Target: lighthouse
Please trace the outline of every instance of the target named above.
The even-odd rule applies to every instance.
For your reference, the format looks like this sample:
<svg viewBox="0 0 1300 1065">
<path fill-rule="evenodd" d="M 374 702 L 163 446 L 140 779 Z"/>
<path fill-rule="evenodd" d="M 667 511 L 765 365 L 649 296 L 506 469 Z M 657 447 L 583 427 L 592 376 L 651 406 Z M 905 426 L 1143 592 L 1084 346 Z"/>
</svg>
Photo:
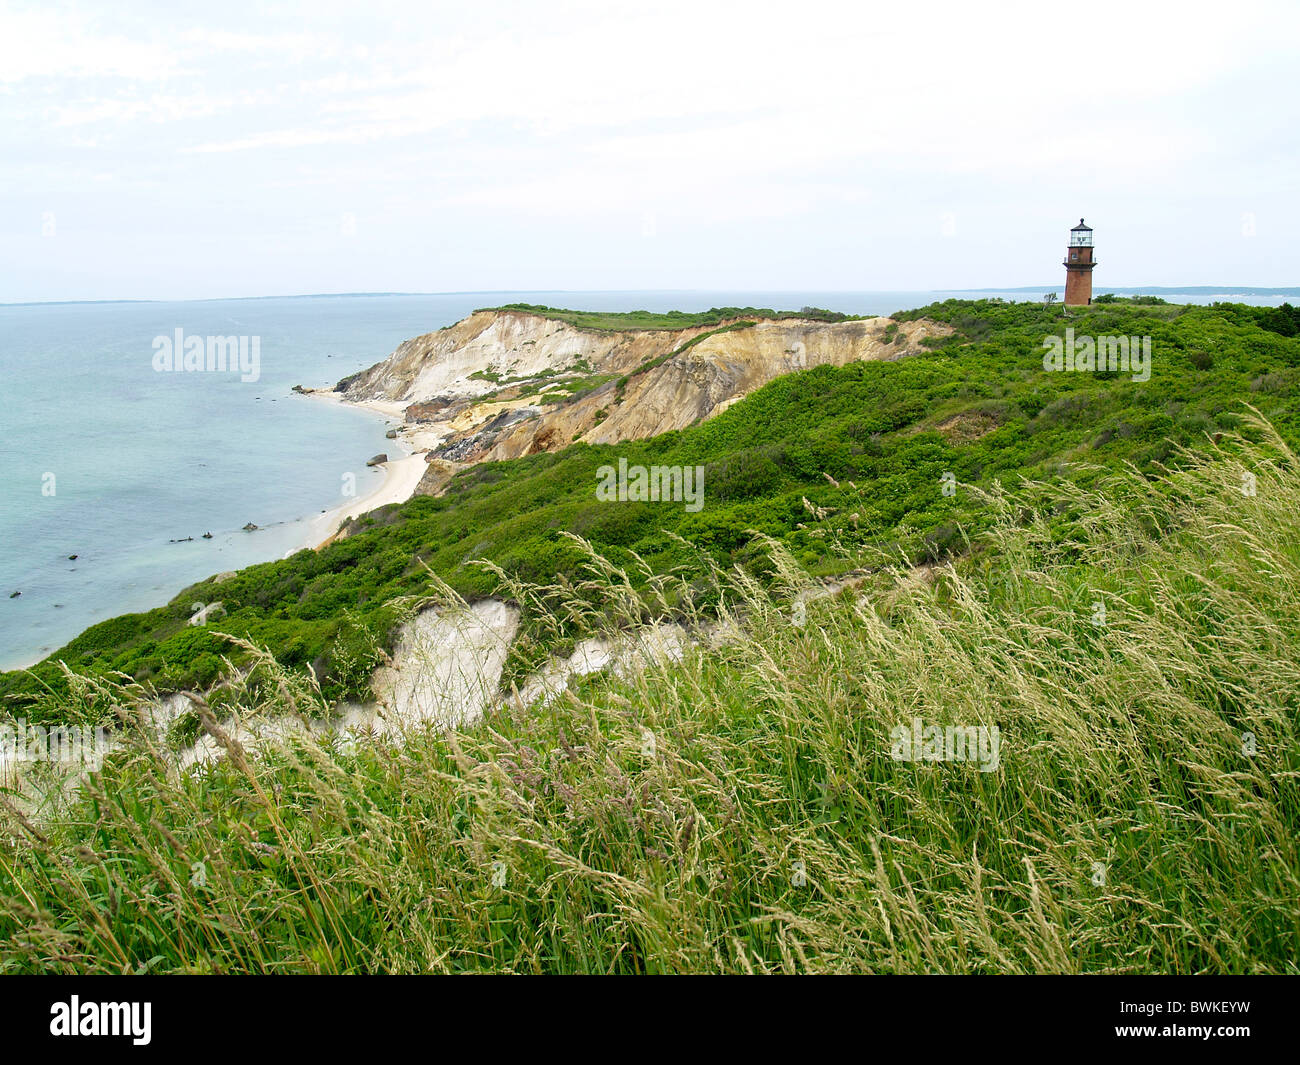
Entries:
<svg viewBox="0 0 1300 1065">
<path fill-rule="evenodd" d="M 1072 228 L 1066 258 L 1064 262 L 1067 271 L 1064 304 L 1068 306 L 1085 306 L 1091 304 L 1092 292 L 1092 272 L 1096 264 L 1093 245 L 1093 231 L 1081 218 L 1078 225 Z"/>
</svg>

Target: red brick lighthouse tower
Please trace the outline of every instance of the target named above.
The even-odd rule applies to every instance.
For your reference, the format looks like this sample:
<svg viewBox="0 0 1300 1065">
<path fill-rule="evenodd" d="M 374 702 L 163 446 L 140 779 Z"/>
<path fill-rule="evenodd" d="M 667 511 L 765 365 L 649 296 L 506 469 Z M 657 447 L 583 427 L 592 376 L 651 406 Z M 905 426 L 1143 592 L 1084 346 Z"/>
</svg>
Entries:
<svg viewBox="0 0 1300 1065">
<path fill-rule="evenodd" d="M 1081 217 L 1080 223 L 1071 229 L 1069 245 L 1064 263 L 1067 272 L 1064 302 L 1066 306 L 1085 306 L 1090 304 L 1092 296 L 1092 272 L 1095 266 L 1092 228 L 1087 226 Z"/>
</svg>

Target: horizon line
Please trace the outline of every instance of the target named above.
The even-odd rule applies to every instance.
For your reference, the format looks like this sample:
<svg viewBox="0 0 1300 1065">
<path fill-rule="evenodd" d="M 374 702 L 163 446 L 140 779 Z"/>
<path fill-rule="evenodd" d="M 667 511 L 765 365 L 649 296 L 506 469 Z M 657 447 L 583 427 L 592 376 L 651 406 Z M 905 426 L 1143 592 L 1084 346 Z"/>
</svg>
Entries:
<svg viewBox="0 0 1300 1065">
<path fill-rule="evenodd" d="M 0 302 L 0 307 L 233 302 L 269 300 L 490 295 L 506 295 L 691 293 L 720 292 L 728 290 L 711 288 L 657 289 L 524 289 L 482 289 L 435 291 L 362 291 L 178 298 L 150 298 L 130 297 L 91 299 L 64 299 Z M 1191 285 L 1126 285 L 1108 286 L 1099 294 L 1221 293 L 1225 295 L 1300 295 L 1300 286 L 1279 286 L 1236 284 L 1202 284 Z M 918 289 L 736 289 L 737 293 L 769 294 L 783 291 L 790 294 L 859 295 L 875 293 L 916 294 L 992 292 L 1050 292 L 1062 286 L 1051 284 Z"/>
</svg>

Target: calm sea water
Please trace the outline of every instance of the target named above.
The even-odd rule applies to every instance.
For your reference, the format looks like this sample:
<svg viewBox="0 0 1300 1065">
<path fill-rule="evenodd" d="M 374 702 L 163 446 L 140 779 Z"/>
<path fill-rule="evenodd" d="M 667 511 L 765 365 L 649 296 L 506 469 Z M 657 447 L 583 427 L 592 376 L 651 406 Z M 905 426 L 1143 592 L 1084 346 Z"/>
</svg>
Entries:
<svg viewBox="0 0 1300 1065">
<path fill-rule="evenodd" d="M 412 296 L 336 297 L 127 304 L 0 306 L 0 667 L 28 666 L 99 620 L 164 604 L 183 588 L 214 573 L 280 557 L 303 544 L 306 521 L 342 502 L 343 474 L 354 473 L 357 495 L 367 494 L 383 477 L 364 461 L 387 446 L 383 417 L 294 395 L 292 385 L 324 386 L 383 358 L 403 340 L 457 321 L 475 308 L 517 301 L 606 310 L 702 310 L 714 306 L 757 306 L 785 309 L 814 305 L 851 313 L 883 314 L 945 298 L 950 293 L 522 292 Z M 186 336 L 260 337 L 260 379 L 247 383 L 234 373 L 160 373 L 153 370 L 154 339 L 182 329 Z M 965 298 L 998 294 L 1025 300 L 1025 293 L 961 293 Z M 255 533 L 241 531 L 248 521 L 262 527 Z"/>
</svg>

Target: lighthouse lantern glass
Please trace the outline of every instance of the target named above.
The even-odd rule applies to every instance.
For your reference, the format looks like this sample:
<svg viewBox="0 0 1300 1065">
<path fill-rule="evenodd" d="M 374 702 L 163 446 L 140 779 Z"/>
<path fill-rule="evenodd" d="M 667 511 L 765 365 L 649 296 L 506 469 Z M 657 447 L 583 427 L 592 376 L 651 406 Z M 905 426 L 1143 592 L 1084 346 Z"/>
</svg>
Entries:
<svg viewBox="0 0 1300 1065">
<path fill-rule="evenodd" d="M 1076 229 L 1071 231 L 1071 246 L 1076 247 L 1092 247 L 1092 232 L 1089 230 L 1080 230 Z"/>
</svg>

